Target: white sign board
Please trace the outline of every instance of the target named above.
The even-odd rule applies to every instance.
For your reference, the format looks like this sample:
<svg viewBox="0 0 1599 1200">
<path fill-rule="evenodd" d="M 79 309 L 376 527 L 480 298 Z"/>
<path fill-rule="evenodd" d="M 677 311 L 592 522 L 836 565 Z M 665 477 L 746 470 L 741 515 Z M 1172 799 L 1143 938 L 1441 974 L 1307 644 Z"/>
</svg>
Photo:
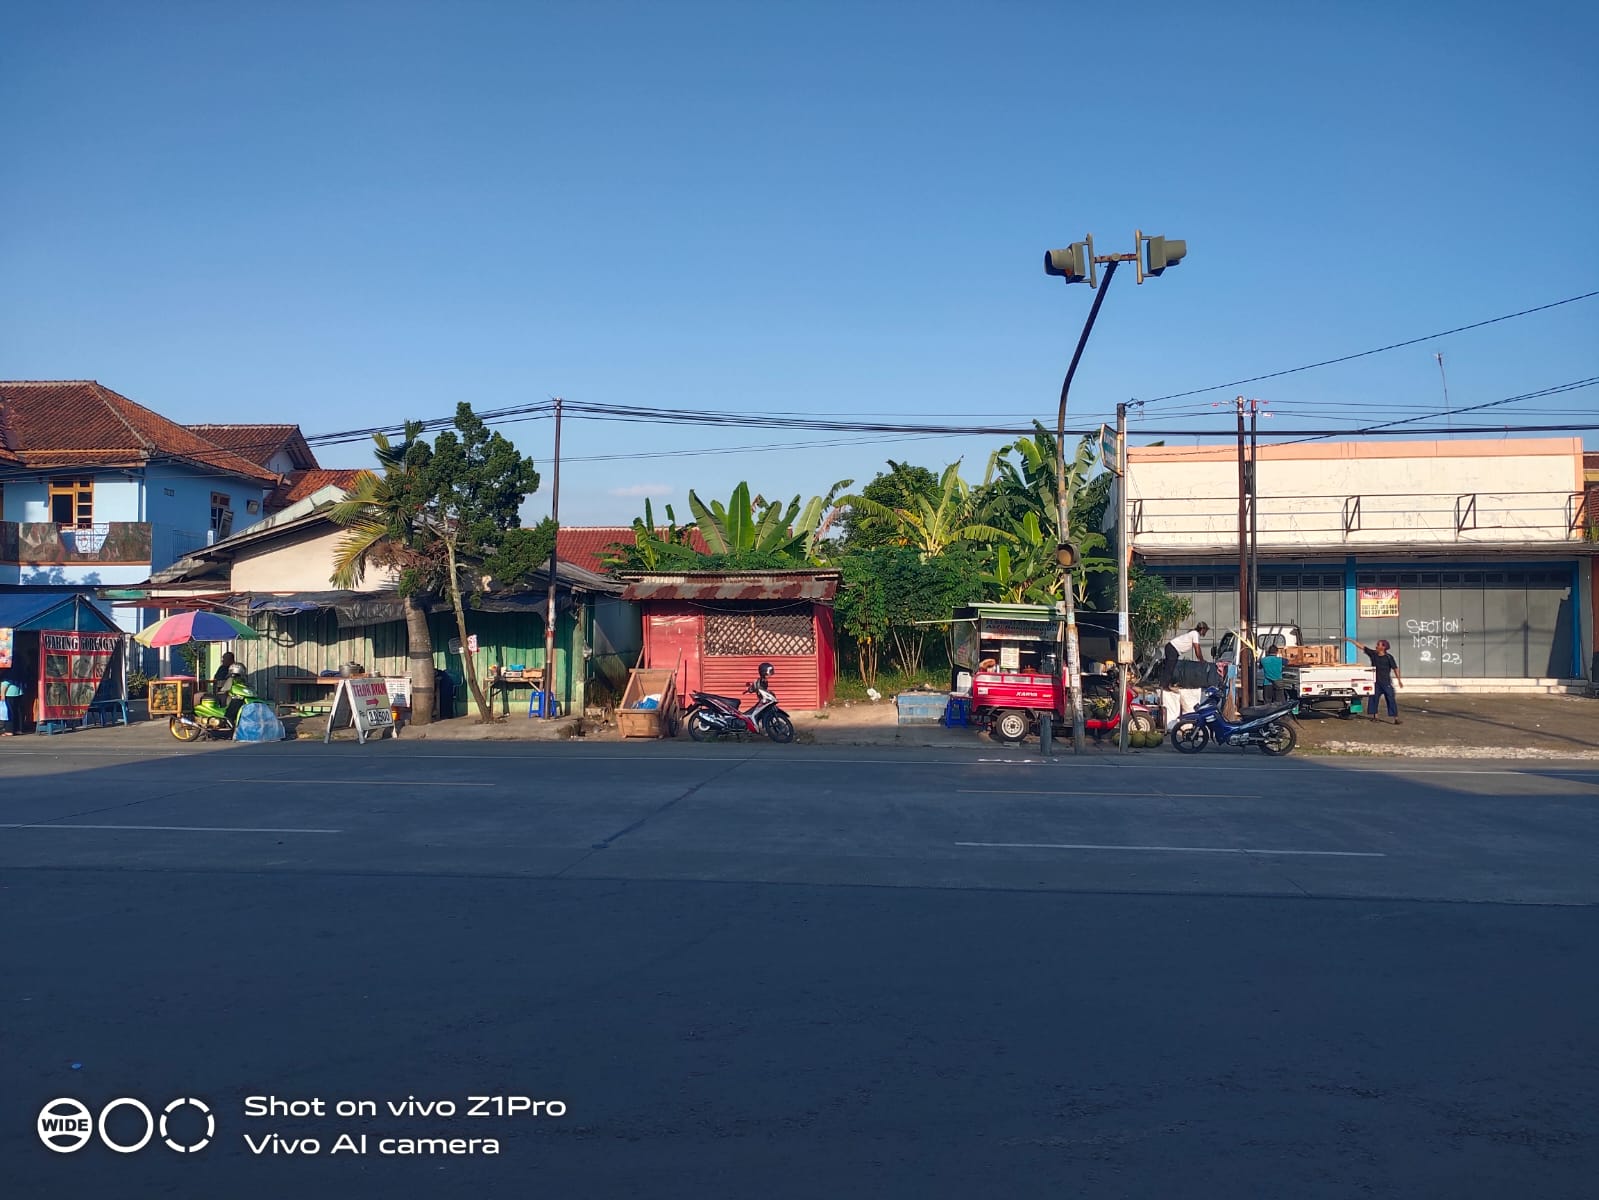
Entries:
<svg viewBox="0 0 1599 1200">
<path fill-rule="evenodd" d="M 331 742 L 333 731 L 340 726 L 341 718 L 348 716 L 355 726 L 359 742 L 364 743 L 370 733 L 384 729 L 392 730 L 393 722 L 388 683 L 381 677 L 356 677 L 341 680 L 335 693 L 328 721 L 325 744 Z"/>
<path fill-rule="evenodd" d="M 384 681 L 392 704 L 407 708 L 411 706 L 411 680 L 407 677 L 385 677 Z"/>
</svg>

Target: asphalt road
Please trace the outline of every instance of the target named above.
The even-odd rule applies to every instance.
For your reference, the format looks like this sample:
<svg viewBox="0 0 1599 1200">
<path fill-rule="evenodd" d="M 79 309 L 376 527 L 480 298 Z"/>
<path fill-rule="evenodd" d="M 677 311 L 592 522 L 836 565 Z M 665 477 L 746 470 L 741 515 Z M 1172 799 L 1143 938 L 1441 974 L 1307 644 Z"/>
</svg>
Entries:
<svg viewBox="0 0 1599 1200">
<path fill-rule="evenodd" d="M 0 1067 L 0 1177 L 13 1197 L 769 1196 L 1592 1197 L 1599 1172 L 1599 854 L 1599 764 L 1269 760 L 1241 753 L 1044 762 L 1026 755 L 758 746 L 400 743 L 188 748 L 75 736 L 0 746 Z M 215 1140 L 192 1155 L 164 1148 L 160 1130 L 141 1151 L 52 1153 L 36 1132 L 47 1101 L 75 1098 L 92 1113 L 124 1096 L 153 1110 L 192 1096 L 215 1112 Z M 249 1116 L 253 1097 L 323 1102 L 324 1114 Z M 137 1142 L 146 1122 L 127 1104 L 105 1118 L 112 1141 Z M 167 1135 L 186 1146 L 207 1132 L 198 1108 L 172 1112 Z M 406 1138 L 462 1139 L 463 1153 L 398 1154 Z M 376 1102 L 379 1115 L 338 1116 L 337 1101 Z"/>
</svg>

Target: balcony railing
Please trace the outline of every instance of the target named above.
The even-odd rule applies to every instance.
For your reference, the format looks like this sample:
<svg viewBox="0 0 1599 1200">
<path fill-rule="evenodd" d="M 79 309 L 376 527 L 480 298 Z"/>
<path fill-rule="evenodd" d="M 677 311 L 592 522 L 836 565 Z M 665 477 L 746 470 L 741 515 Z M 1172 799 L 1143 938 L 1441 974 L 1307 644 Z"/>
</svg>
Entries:
<svg viewBox="0 0 1599 1200">
<path fill-rule="evenodd" d="M 153 526 L 145 522 L 113 522 L 81 527 L 59 526 L 52 523 L 0 522 L 0 562 L 31 566 L 55 566 L 75 564 L 150 564 Z"/>
</svg>

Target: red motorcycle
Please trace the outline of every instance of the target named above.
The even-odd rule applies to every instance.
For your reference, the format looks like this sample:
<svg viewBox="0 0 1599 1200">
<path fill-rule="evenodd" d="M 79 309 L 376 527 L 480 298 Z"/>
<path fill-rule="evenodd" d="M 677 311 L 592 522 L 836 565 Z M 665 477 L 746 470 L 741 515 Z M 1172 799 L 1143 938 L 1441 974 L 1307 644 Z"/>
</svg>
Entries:
<svg viewBox="0 0 1599 1200">
<path fill-rule="evenodd" d="M 739 698 L 700 692 L 691 693 L 692 704 L 684 719 L 692 739 L 700 742 L 726 736 L 765 736 L 778 743 L 793 742 L 795 733 L 791 718 L 779 708 L 777 698 L 765 684 L 776 672 L 771 663 L 762 663 L 758 669 L 758 680 L 745 686 L 744 693 L 756 695 L 756 703 L 747 711 L 741 709 Z"/>
</svg>

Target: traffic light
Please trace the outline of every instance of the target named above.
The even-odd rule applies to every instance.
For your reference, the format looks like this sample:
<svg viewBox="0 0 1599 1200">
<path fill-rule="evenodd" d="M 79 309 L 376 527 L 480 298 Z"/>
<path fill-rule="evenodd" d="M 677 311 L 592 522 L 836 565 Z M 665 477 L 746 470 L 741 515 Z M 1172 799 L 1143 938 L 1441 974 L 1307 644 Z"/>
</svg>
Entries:
<svg viewBox="0 0 1599 1200">
<path fill-rule="evenodd" d="M 1069 540 L 1057 543 L 1056 560 L 1059 566 L 1066 569 L 1074 568 L 1081 563 L 1081 554 L 1077 545 Z"/>
<path fill-rule="evenodd" d="M 1176 265 L 1187 255 L 1186 241 L 1161 237 L 1150 236 L 1146 238 L 1147 260 L 1146 275 L 1159 276 L 1167 267 Z"/>
<path fill-rule="evenodd" d="M 1069 247 L 1045 251 L 1044 262 L 1046 274 L 1061 277 L 1067 283 L 1081 282 L 1088 277 L 1091 254 L 1090 244 L 1086 241 L 1072 243 Z"/>
</svg>

